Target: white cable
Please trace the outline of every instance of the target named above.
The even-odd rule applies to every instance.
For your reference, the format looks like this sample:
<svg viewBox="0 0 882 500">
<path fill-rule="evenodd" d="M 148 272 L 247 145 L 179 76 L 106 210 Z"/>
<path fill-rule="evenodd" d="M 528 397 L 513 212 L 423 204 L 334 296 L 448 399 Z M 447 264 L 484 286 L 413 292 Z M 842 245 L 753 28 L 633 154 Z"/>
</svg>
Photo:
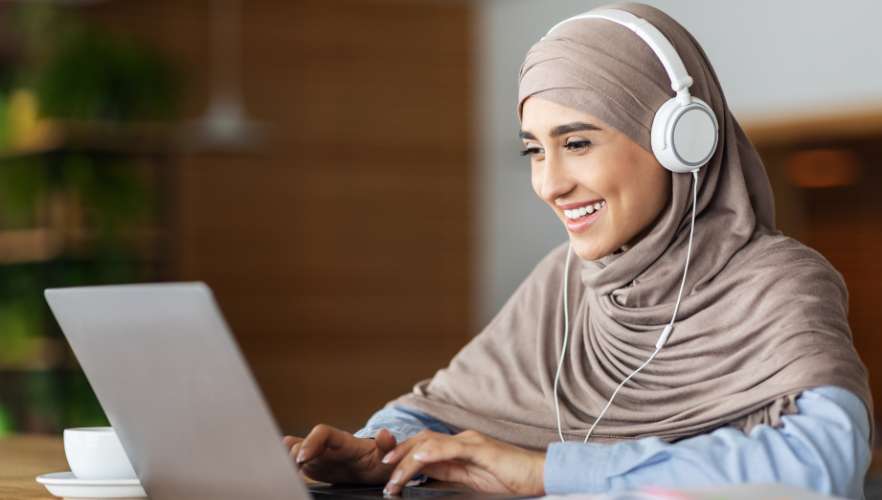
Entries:
<svg viewBox="0 0 882 500">
<path fill-rule="evenodd" d="M 698 169 L 691 171 L 693 178 L 693 203 L 689 242 L 687 250 L 687 255 L 680 287 L 677 301 L 675 305 L 674 313 L 670 324 L 673 325 L 674 320 L 676 317 L 680 303 L 680 298 L 682 294 L 685 283 L 686 275 L 690 260 L 693 237 L 697 199 L 698 175 Z"/>
<path fill-rule="evenodd" d="M 691 171 L 693 179 L 693 190 L 692 211 L 686 260 L 679 290 L 672 318 L 665 328 L 656 343 L 656 348 L 647 360 L 619 384 L 594 422 L 585 437 L 584 442 L 587 443 L 595 428 L 603 417 L 621 388 L 635 375 L 651 362 L 664 345 L 671 334 L 680 304 L 691 255 L 697 201 L 698 169 Z M 564 275 L 564 307 L 565 325 L 564 344 L 557 374 L 554 384 L 555 407 L 557 416 L 558 430 L 561 441 L 564 442 L 561 426 L 559 407 L 557 399 L 557 386 L 566 347 L 568 331 L 568 325 L 566 293 L 567 273 Z M 569 255 L 568 253 L 566 267 L 569 268 Z"/>
<path fill-rule="evenodd" d="M 570 261 L 570 257 L 572 252 L 572 246 L 571 242 L 568 246 L 564 275 L 563 294 L 564 318 L 565 328 L 564 332 L 563 345 L 554 382 L 554 389 L 553 389 L 558 431 L 561 441 L 565 441 L 562 432 L 559 404 L 557 394 L 560 374 L 568 342 L 568 310 L 567 306 L 568 278 Z"/>
</svg>

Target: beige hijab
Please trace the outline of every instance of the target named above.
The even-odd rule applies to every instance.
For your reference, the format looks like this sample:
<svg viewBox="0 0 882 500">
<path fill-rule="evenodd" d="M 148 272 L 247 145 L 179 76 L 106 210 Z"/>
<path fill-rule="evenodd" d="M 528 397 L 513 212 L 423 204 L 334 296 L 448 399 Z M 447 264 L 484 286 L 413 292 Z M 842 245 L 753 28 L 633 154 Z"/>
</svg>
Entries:
<svg viewBox="0 0 882 500">
<path fill-rule="evenodd" d="M 713 107 L 720 124 L 719 150 L 700 173 L 693 255 L 673 335 L 654 360 L 623 387 L 592 436 L 592 443 L 656 436 L 672 441 L 730 424 L 747 432 L 758 424 L 780 425 L 780 415 L 795 412 L 795 397 L 805 389 L 830 383 L 852 391 L 872 410 L 866 370 L 853 347 L 847 317 L 847 289 L 839 272 L 819 253 L 775 229 L 773 197 L 762 161 L 729 110 L 714 71 L 701 47 L 680 24 L 656 8 L 634 2 L 605 5 L 626 10 L 652 23 L 673 43 L 694 81 L 690 91 Z M 569 279 L 570 336 L 559 393 L 564 434 L 568 440 L 581 440 L 618 384 L 650 356 L 663 326 L 670 320 L 682 272 L 688 238 L 691 203 L 690 174 L 672 174 L 672 200 L 652 230 L 631 248 L 591 262 L 573 258 Z M 552 388 L 563 339 L 562 284 L 567 245 L 562 243 L 541 260 L 490 323 L 458 353 L 447 367 L 415 385 L 413 392 L 389 402 L 423 411 L 458 429 L 472 429 L 517 445 L 540 449 L 558 439 Z M 604 19 L 570 21 L 530 49 L 520 71 L 518 117 L 524 100 L 535 95 L 595 115 L 650 151 L 649 132 L 655 110 L 673 94 L 663 66 L 648 46 L 630 30 Z"/>
</svg>

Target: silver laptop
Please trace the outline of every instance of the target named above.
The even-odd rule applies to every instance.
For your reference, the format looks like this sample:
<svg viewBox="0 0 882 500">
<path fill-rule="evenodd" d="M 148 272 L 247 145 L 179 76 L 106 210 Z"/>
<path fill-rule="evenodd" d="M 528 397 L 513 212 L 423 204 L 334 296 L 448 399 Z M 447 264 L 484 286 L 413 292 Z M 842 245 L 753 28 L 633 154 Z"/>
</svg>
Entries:
<svg viewBox="0 0 882 500">
<path fill-rule="evenodd" d="M 209 288 L 204 283 L 196 282 L 46 289 L 45 297 L 110 422 L 115 429 L 146 491 L 152 500 L 308 499 L 311 495 L 348 497 L 382 497 L 382 487 L 307 487 L 289 458 L 278 428 Z M 402 496 L 445 495 L 458 492 L 408 487 Z"/>
</svg>

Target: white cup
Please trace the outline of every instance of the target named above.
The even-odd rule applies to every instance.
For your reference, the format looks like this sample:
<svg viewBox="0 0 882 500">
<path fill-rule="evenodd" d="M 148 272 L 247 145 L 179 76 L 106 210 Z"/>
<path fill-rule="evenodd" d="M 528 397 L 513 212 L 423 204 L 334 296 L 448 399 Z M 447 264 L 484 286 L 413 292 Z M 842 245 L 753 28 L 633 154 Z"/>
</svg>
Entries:
<svg viewBox="0 0 882 500">
<path fill-rule="evenodd" d="M 84 427 L 64 429 L 63 437 L 65 454 L 71 470 L 76 477 L 82 479 L 137 479 L 137 476 L 115 432 L 112 427 Z"/>
</svg>

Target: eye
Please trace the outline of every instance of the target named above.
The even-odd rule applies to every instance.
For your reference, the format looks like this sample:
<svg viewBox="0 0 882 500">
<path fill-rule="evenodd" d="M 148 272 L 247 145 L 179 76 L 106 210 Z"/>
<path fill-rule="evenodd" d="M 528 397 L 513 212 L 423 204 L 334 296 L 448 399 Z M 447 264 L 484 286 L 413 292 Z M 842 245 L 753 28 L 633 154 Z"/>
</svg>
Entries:
<svg viewBox="0 0 882 500">
<path fill-rule="evenodd" d="M 536 147 L 537 146 L 533 146 L 525 148 L 521 152 L 520 150 L 520 155 L 523 156 L 532 156 L 536 154 L 538 154 L 542 152 L 542 148 Z"/>
<path fill-rule="evenodd" d="M 569 142 L 565 144 L 565 148 L 571 150 L 580 150 L 588 147 L 592 143 L 587 140 L 574 140 L 576 141 Z"/>
</svg>

